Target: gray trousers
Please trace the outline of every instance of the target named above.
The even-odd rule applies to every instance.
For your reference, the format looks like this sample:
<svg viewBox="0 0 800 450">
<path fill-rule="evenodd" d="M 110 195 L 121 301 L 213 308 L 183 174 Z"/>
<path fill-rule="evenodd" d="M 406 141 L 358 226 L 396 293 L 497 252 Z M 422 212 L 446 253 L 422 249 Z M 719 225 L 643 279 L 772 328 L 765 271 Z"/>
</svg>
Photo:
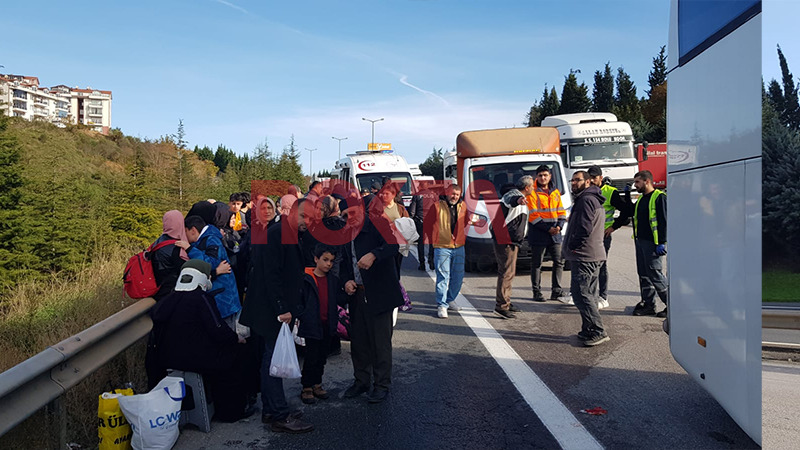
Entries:
<svg viewBox="0 0 800 450">
<path fill-rule="evenodd" d="M 551 299 L 555 299 L 564 295 L 560 282 L 564 266 L 564 261 L 561 254 L 561 243 L 551 243 L 546 246 L 535 246 L 531 245 L 531 282 L 534 297 L 542 297 L 541 286 L 541 268 L 546 250 L 549 254 L 553 262 L 551 278 Z"/>
<path fill-rule="evenodd" d="M 581 330 L 584 335 L 591 337 L 597 335 L 605 335 L 606 333 L 603 327 L 602 320 L 597 307 L 598 299 L 598 286 L 599 272 L 603 261 L 594 261 L 590 262 L 572 261 L 570 289 L 573 301 L 580 314 L 582 322 Z"/>
<path fill-rule="evenodd" d="M 668 285 L 667 280 L 662 271 L 664 257 L 655 254 L 656 244 L 650 241 L 635 239 L 637 273 L 639 277 L 642 302 L 648 307 L 655 307 L 655 298 L 656 292 L 665 305 L 668 305 Z"/>
</svg>

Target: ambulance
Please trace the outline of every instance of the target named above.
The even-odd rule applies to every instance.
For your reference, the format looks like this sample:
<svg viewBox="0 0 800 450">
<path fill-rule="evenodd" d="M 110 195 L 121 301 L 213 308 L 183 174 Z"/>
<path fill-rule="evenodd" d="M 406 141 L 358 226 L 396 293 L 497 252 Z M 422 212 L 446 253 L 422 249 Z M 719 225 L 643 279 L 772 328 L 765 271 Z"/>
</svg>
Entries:
<svg viewBox="0 0 800 450">
<path fill-rule="evenodd" d="M 411 170 L 404 157 L 397 154 L 390 149 L 358 151 L 352 154 L 348 154 L 336 162 L 333 173 L 338 179 L 346 181 L 359 190 L 369 189 L 375 183 L 382 185 L 387 180 L 394 181 L 399 188 L 403 201 L 404 206 L 408 207 L 415 192 Z"/>
</svg>

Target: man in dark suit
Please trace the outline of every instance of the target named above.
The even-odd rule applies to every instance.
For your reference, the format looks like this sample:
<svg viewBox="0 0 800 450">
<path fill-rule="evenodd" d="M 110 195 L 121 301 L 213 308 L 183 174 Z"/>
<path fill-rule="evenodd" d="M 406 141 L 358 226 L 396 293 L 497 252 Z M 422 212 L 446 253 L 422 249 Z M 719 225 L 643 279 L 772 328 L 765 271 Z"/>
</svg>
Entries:
<svg viewBox="0 0 800 450">
<path fill-rule="evenodd" d="M 398 244 L 389 244 L 377 229 L 384 226 L 388 229 L 388 224 L 375 224 L 372 220 L 385 220 L 377 216 L 367 218 L 361 200 L 356 197 L 348 197 L 345 212 L 348 221 L 345 229 L 353 238 L 350 244 L 344 246 L 344 255 L 340 269 L 340 279 L 345 281 L 345 291 L 350 296 L 351 352 L 355 382 L 344 393 L 345 398 L 354 398 L 372 389 L 369 398 L 369 403 L 380 403 L 387 397 L 391 382 L 392 358 L 392 315 L 394 308 L 401 306 L 404 302 L 400 288 L 394 257 L 399 251 Z"/>
<path fill-rule="evenodd" d="M 307 230 L 311 215 L 310 211 L 304 211 L 305 199 L 299 199 L 292 207 L 287 218 L 268 227 L 266 244 L 253 244 L 251 251 L 251 264 L 247 297 L 240 319 L 240 323 L 251 328 L 252 332 L 264 338 L 264 348 L 261 372 L 262 421 L 271 425 L 272 432 L 302 433 L 312 431 L 313 425 L 301 421 L 297 412 L 291 413 L 284 394 L 282 379 L 270 376 L 269 369 L 276 342 L 282 323 L 290 323 L 299 313 L 299 303 L 304 274 L 304 265 L 299 236 Z M 261 241 L 254 238 L 254 242 Z"/>
</svg>

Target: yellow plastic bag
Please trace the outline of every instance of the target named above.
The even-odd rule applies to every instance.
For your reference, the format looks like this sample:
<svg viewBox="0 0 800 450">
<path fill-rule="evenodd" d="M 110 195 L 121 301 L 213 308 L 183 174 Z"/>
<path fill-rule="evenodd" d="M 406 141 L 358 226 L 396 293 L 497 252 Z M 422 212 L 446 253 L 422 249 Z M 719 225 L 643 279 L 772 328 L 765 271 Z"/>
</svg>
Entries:
<svg viewBox="0 0 800 450">
<path fill-rule="evenodd" d="M 112 392 L 105 392 L 99 396 L 98 415 L 98 426 L 99 450 L 127 450 L 132 448 L 130 442 L 132 434 L 132 430 L 130 425 L 121 411 L 117 398 L 122 395 L 129 396 L 133 395 L 133 389 L 117 389 Z"/>
</svg>

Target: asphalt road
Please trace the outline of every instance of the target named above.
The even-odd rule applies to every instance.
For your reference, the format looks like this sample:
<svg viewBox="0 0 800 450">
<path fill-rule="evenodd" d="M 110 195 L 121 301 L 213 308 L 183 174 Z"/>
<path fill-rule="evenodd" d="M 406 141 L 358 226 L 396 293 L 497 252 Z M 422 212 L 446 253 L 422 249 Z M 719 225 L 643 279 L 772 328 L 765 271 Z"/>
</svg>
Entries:
<svg viewBox="0 0 800 450">
<path fill-rule="evenodd" d="M 513 303 L 523 309 L 516 320 L 505 320 L 493 315 L 495 274 L 468 274 L 462 290 L 468 309 L 442 320 L 435 317 L 434 283 L 429 273 L 417 271 L 414 258 L 404 260 L 403 281 L 415 307 L 411 312 L 401 313 L 395 330 L 393 384 L 389 400 L 379 405 L 367 405 L 366 398 L 344 399 L 340 396 L 353 380 L 348 343 L 343 343 L 343 353 L 329 360 L 323 382 L 333 398 L 315 405 L 301 405 L 299 379 L 285 382 L 287 397 L 317 429 L 305 435 L 274 434 L 261 424 L 258 415 L 235 424 L 213 423 L 209 435 L 187 426 L 183 431 L 176 449 L 261 448 L 313 449 L 364 448 L 404 449 L 413 448 L 516 449 L 574 447 L 571 436 L 588 436 L 605 448 L 696 448 L 701 449 L 758 448 L 706 391 L 700 388 L 673 359 L 659 318 L 630 316 L 639 295 L 631 240 L 628 228 L 616 232 L 610 255 L 610 307 L 601 312 L 612 341 L 594 348 L 583 348 L 575 335 L 581 324 L 576 308 L 555 302 L 532 303 L 528 271 L 519 270 L 514 283 Z M 554 413 L 525 392 L 536 383 L 539 379 L 569 417 Z M 509 349 L 493 355 L 483 343 L 488 339 Z M 603 415 L 587 415 L 579 411 L 599 407 L 608 411 Z M 545 295 L 549 294 L 550 271 L 543 272 Z M 565 272 L 562 285 L 568 285 L 570 272 Z M 492 338 L 495 329 L 503 339 Z M 513 370 L 513 383 L 506 370 Z"/>
</svg>

